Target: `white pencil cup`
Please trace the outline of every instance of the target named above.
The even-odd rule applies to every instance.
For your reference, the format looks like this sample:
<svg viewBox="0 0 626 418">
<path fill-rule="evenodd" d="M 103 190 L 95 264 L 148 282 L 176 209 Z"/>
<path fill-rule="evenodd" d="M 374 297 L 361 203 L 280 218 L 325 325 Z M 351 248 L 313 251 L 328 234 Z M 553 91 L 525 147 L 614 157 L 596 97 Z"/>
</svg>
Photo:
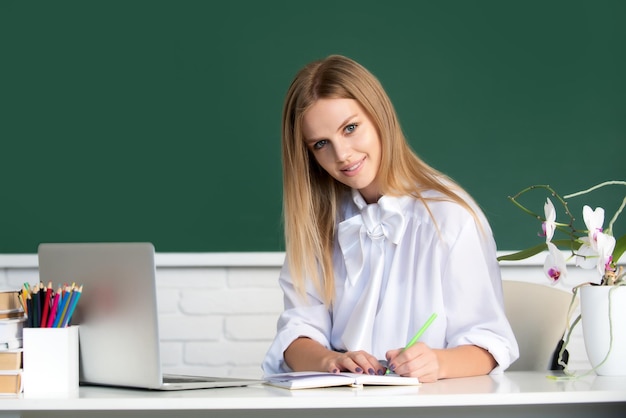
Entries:
<svg viewBox="0 0 626 418">
<path fill-rule="evenodd" d="M 78 325 L 61 328 L 23 328 L 23 387 L 25 396 L 52 396 L 77 395 L 79 386 L 79 342 Z"/>
</svg>

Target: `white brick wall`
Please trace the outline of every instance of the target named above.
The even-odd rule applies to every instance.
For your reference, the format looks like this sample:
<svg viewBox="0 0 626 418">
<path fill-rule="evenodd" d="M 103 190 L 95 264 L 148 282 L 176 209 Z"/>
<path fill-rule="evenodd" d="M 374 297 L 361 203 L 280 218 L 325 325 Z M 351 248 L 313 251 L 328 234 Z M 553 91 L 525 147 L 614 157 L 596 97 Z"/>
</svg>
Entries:
<svg viewBox="0 0 626 418">
<path fill-rule="evenodd" d="M 228 375 L 257 378 L 261 376 L 260 364 L 275 332 L 276 320 L 282 309 L 282 294 L 276 283 L 280 266 L 240 267 L 216 266 L 212 267 L 166 267 L 157 269 L 157 288 L 163 367 L 169 371 L 180 372 L 205 373 L 215 375 Z"/>
<path fill-rule="evenodd" d="M 223 254 L 157 254 L 157 292 L 159 311 L 162 362 L 164 371 L 258 378 L 261 374 L 260 364 L 273 337 L 277 318 L 282 309 L 282 294 L 277 283 L 278 274 L 284 257 L 282 253 L 227 253 Z M 39 281 L 36 255 L 0 255 L 0 288 L 20 288 L 24 282 L 34 283 Z M 518 280 L 545 283 L 541 267 L 544 258 L 535 258 L 521 262 L 501 263 L 504 280 Z M 582 340 L 582 331 L 578 326 L 569 347 L 571 368 L 575 370 L 586 370 L 590 368 Z M 574 280 L 583 280 L 585 271 L 572 269 L 569 276 Z"/>
</svg>

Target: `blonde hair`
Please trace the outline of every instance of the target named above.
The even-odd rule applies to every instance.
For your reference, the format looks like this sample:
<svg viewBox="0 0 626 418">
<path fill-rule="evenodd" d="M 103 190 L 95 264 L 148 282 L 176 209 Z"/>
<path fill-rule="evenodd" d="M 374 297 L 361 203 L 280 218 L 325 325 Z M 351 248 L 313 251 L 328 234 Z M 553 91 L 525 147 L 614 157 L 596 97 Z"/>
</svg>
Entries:
<svg viewBox="0 0 626 418">
<path fill-rule="evenodd" d="M 347 186 L 335 180 L 320 167 L 305 145 L 302 128 L 303 115 L 316 100 L 324 98 L 346 98 L 356 100 L 365 111 L 376 128 L 381 142 L 380 185 L 382 194 L 396 196 L 411 195 L 427 204 L 422 192 L 433 190 L 440 192 L 446 199 L 457 203 L 465 208 L 477 219 L 475 211 L 458 193 L 463 190 L 449 178 L 424 162 L 410 148 L 401 129 L 395 110 L 388 96 L 377 78 L 357 62 L 340 55 L 332 55 L 324 59 L 310 63 L 299 71 L 288 90 L 283 108 L 282 125 L 283 204 L 287 261 L 296 289 L 304 295 L 307 278 L 312 280 L 327 305 L 331 305 L 334 298 L 333 250 L 338 209 L 342 195 L 348 190 Z"/>
</svg>

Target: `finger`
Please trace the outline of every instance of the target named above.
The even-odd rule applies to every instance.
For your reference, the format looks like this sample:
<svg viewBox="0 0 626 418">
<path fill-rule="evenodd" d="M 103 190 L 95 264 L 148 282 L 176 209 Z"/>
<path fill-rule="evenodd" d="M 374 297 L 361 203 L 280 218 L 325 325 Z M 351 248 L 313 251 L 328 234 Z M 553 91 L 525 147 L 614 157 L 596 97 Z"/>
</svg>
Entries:
<svg viewBox="0 0 626 418">
<path fill-rule="evenodd" d="M 401 357 L 399 355 L 395 364 L 395 373 L 404 376 L 409 376 L 422 378 L 433 375 L 438 376 L 439 366 L 437 357 L 434 351 L 424 344 L 418 349 L 404 352 Z"/>
<path fill-rule="evenodd" d="M 375 374 L 380 375 L 384 375 L 387 371 L 387 364 L 388 364 L 387 360 L 380 360 L 376 359 L 375 370 Z"/>
<path fill-rule="evenodd" d="M 384 375 L 387 370 L 387 360 L 380 360 L 375 357 L 371 355 L 367 356 L 369 364 L 367 370 L 368 374 L 373 375 Z"/>
<path fill-rule="evenodd" d="M 362 373 L 363 371 L 362 367 L 357 363 L 349 353 L 344 353 L 342 356 L 338 357 L 335 363 L 331 365 L 331 372 L 336 373 L 343 371 L 345 371 L 356 373 Z"/>
<path fill-rule="evenodd" d="M 386 364 L 386 360 L 379 360 L 374 357 L 368 357 L 368 364 L 363 364 L 364 369 L 367 374 L 372 375 L 384 375 L 387 369 Z"/>
<path fill-rule="evenodd" d="M 393 361 L 403 350 L 404 349 L 399 348 L 398 349 L 394 349 L 387 351 L 386 356 L 385 355 L 388 364 L 389 363 Z"/>
<path fill-rule="evenodd" d="M 351 352 L 353 361 L 359 366 L 356 370 L 359 374 L 361 372 L 372 375 L 377 374 L 384 369 L 382 367 L 376 358 L 370 354 L 364 351 Z"/>
<path fill-rule="evenodd" d="M 424 354 L 429 352 L 430 348 L 426 344 L 418 342 L 412 346 L 404 349 L 394 350 L 397 354 L 390 363 L 389 367 L 392 372 L 401 375 L 407 375 L 415 371 L 417 367 L 421 367 L 427 360 L 422 359 L 421 362 L 415 359 L 420 359 Z"/>
<path fill-rule="evenodd" d="M 397 348 L 399 349 L 394 349 L 387 351 L 386 356 L 387 364 L 386 366 L 389 371 L 394 372 L 396 367 L 403 362 L 401 356 L 399 359 L 399 356 L 403 353 L 404 349 L 402 348 Z"/>
<path fill-rule="evenodd" d="M 431 351 L 430 347 L 424 343 L 419 342 L 405 349 L 404 349 L 398 354 L 397 359 L 398 362 L 403 363 L 409 362 Z"/>
<path fill-rule="evenodd" d="M 355 373 L 364 373 L 373 375 L 378 374 L 383 375 L 386 369 L 382 366 L 376 358 L 370 354 L 364 351 L 355 351 L 353 352 L 348 352 L 344 353 L 336 359 L 334 366 L 339 367 L 341 371 L 347 371 Z"/>
</svg>

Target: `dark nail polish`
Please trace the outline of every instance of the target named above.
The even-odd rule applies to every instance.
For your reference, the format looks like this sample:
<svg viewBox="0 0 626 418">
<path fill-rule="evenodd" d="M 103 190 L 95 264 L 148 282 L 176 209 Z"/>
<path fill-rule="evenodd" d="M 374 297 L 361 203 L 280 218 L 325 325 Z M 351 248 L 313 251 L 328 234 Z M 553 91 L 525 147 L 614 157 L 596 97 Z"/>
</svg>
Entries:
<svg viewBox="0 0 626 418">
<path fill-rule="evenodd" d="M 379 369 L 377 373 L 379 375 L 384 375 L 384 373 L 385 373 L 383 369 Z"/>
<path fill-rule="evenodd" d="M 358 366 L 355 370 L 356 373 L 362 373 L 363 371 L 363 369 L 359 367 Z"/>
<path fill-rule="evenodd" d="M 373 368 L 369 368 L 371 369 L 368 369 L 368 373 L 369 375 L 373 375 L 375 374 L 375 370 Z"/>
</svg>

